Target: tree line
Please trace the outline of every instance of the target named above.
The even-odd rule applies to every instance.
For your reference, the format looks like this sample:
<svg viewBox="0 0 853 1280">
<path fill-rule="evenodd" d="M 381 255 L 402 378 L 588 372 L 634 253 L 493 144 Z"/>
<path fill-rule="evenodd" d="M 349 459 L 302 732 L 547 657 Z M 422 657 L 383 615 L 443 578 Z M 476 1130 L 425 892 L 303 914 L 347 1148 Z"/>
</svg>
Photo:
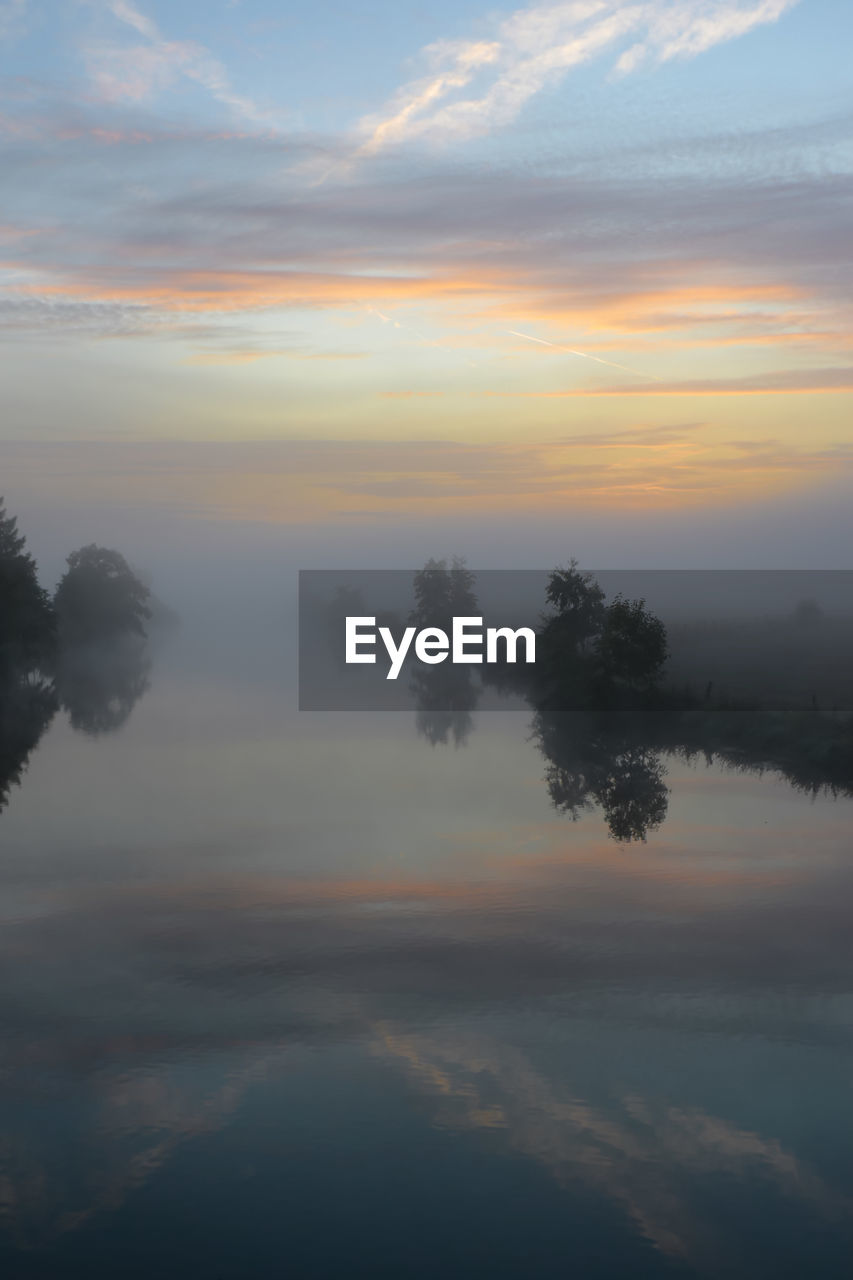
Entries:
<svg viewBox="0 0 853 1280">
<path fill-rule="evenodd" d="M 505 663 L 476 669 L 462 666 L 415 669 L 413 676 L 418 732 L 433 744 L 465 744 L 473 728 L 473 716 L 486 686 L 521 695 L 533 710 L 532 737 L 546 761 L 545 784 L 554 807 L 574 820 L 594 806 L 602 812 L 612 837 L 621 842 L 641 841 L 664 822 L 668 807 L 665 759 L 703 757 L 739 771 L 780 773 L 798 791 L 853 796 L 853 717 L 824 714 L 813 698 L 808 705 L 728 695 L 702 680 L 699 691 L 668 678 L 669 642 L 666 626 L 641 600 L 617 596 L 608 603 L 599 583 L 572 560 L 549 574 L 537 634 L 536 665 Z M 413 624 L 447 626 L 453 615 L 480 615 L 475 576 L 460 562 L 431 561 L 414 576 L 415 607 L 408 620 Z M 814 622 L 813 607 L 805 621 Z M 798 607 L 797 620 L 807 611 Z"/>
<path fill-rule="evenodd" d="M 151 616 L 150 591 L 119 552 L 90 543 L 68 555 L 65 572 L 52 596 L 40 583 L 37 566 L 18 527 L 17 518 L 8 514 L 0 497 L 0 809 L 4 808 L 11 786 L 19 781 L 29 756 L 59 707 L 65 707 L 74 727 L 93 734 L 118 727 L 147 685 L 145 650 L 146 624 Z"/>
</svg>

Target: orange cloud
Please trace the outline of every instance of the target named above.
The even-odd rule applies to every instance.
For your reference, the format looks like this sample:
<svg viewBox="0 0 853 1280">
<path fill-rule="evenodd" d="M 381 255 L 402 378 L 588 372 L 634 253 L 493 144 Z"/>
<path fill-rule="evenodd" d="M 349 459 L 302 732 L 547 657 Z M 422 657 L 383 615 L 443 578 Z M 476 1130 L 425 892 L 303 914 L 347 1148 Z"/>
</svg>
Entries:
<svg viewBox="0 0 853 1280">
<path fill-rule="evenodd" d="M 310 271 L 285 269 L 187 268 L 141 271 L 129 276 L 118 265 L 77 276 L 55 265 L 42 267 L 43 283 L 30 283 L 30 292 L 109 302 L 133 301 L 172 310 L 254 310 L 272 307 L 347 306 L 371 301 L 436 303 L 481 298 L 485 305 L 481 316 L 527 323 L 559 324 L 571 330 L 632 333 L 656 332 L 698 325 L 755 323 L 764 327 L 790 322 L 790 312 L 754 312 L 755 303 L 779 304 L 803 299 L 805 291 L 790 284 L 753 281 L 720 282 L 702 277 L 713 273 L 713 265 L 688 262 L 648 264 L 643 272 L 651 285 L 597 290 L 586 282 L 554 277 L 544 288 L 539 271 L 509 270 L 477 261 L 452 269 L 431 268 L 423 273 L 365 270 L 354 260 L 351 271 Z M 661 287 L 661 278 L 674 278 L 674 284 Z M 748 312 L 736 309 L 747 302 L 752 309 Z M 27 270 L 27 263 L 9 264 Z M 142 251 L 133 250 L 137 264 Z M 681 283 L 686 274 L 692 283 Z"/>
<path fill-rule="evenodd" d="M 166 310 L 201 311 L 249 311 L 278 307 L 292 308 L 359 305 L 371 301 L 431 301 L 483 295 L 510 287 L 500 279 L 486 275 L 479 277 L 436 273 L 430 276 L 291 271 L 287 270 L 198 270 L 173 270 L 133 280 L 122 278 L 120 271 L 100 271 L 88 276 L 30 287 L 28 292 L 109 302 L 140 302 Z"/>
<path fill-rule="evenodd" d="M 532 310 L 503 304 L 494 307 L 495 314 L 529 323 L 543 322 L 558 323 L 570 329 L 595 329 L 625 332 L 653 332 L 699 324 L 717 323 L 735 320 L 741 323 L 747 317 L 730 309 L 740 302 L 754 307 L 757 302 L 779 304 L 804 298 L 805 291 L 791 284 L 757 280 L 722 282 L 702 278 L 713 273 L 713 265 L 683 261 L 676 263 L 649 264 L 643 274 L 652 282 L 648 288 L 607 289 L 598 291 L 587 284 L 577 286 L 562 281 L 544 289 L 534 280 L 527 281 L 527 292 L 535 299 Z M 660 280 L 675 276 L 675 284 L 661 287 Z M 687 276 L 692 280 L 688 285 L 680 282 Z M 773 319 L 763 312 L 763 319 Z"/>
</svg>

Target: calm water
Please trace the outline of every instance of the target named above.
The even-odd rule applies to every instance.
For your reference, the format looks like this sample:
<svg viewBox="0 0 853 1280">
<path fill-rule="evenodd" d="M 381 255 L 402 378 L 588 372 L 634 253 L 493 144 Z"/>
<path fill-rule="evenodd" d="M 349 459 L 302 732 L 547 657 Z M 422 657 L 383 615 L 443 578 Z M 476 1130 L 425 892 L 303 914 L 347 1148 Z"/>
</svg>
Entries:
<svg viewBox="0 0 853 1280">
<path fill-rule="evenodd" d="M 551 807 L 525 713 L 480 713 L 465 747 L 430 746 L 409 713 L 297 715 L 289 692 L 247 664 L 196 669 L 165 659 L 122 730 L 88 738 L 57 717 L 0 820 L 2 1071 L 0 1142 L 0 1265 L 14 1280 L 125 1277 L 584 1277 L 847 1277 L 853 1236 L 853 929 L 853 802 L 798 795 L 781 779 L 668 760 L 669 815 L 645 843 L 617 844 L 596 808 L 574 822 Z"/>
</svg>

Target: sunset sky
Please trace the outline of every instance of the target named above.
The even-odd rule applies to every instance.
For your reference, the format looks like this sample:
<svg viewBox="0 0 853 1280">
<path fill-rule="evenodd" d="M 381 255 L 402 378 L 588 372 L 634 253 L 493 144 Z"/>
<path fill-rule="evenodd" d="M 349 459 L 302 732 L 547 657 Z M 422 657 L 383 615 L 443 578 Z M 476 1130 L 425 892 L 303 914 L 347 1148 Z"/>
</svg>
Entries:
<svg viewBox="0 0 853 1280">
<path fill-rule="evenodd" d="M 2 208 L 0 215 L 0 322 L 2 341 L 1 493 L 98 502 L 120 487 L 123 501 L 285 525 L 442 515 L 520 518 L 554 511 L 703 513 L 845 496 L 853 467 L 851 294 L 853 5 L 847 0 L 590 0 L 497 7 L 480 1 L 291 5 L 263 0 L 8 0 L 0 5 Z"/>
</svg>

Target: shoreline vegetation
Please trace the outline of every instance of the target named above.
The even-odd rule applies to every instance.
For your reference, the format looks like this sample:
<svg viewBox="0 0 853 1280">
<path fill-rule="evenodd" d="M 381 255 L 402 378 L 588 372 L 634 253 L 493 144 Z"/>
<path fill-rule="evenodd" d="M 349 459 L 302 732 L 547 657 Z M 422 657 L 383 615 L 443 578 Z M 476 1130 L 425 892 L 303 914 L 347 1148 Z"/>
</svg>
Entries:
<svg viewBox="0 0 853 1280">
<path fill-rule="evenodd" d="M 73 729 L 92 735 L 115 731 L 126 721 L 137 701 L 148 688 L 147 625 L 152 616 L 150 591 L 119 552 L 91 544 L 68 555 L 66 570 L 52 597 L 39 583 L 36 562 L 27 550 L 25 537 L 19 532 L 16 518 L 8 515 L 0 497 L 0 813 L 7 804 L 12 787 L 20 784 L 32 753 L 60 708 L 67 712 Z"/>
<path fill-rule="evenodd" d="M 674 629 L 675 639 L 642 600 L 617 595 L 608 603 L 598 582 L 574 561 L 550 573 L 537 635 L 537 664 L 504 663 L 482 668 L 447 667 L 413 671 L 419 732 L 433 744 L 467 742 L 483 687 L 523 696 L 533 711 L 532 737 L 546 761 L 545 784 L 554 807 L 574 819 L 598 806 L 614 839 L 622 843 L 641 841 L 662 825 L 668 811 L 665 758 L 697 759 L 754 774 L 777 773 L 796 789 L 812 795 L 853 796 L 853 715 L 848 710 L 853 679 L 853 621 L 825 616 L 813 601 L 801 601 L 788 618 L 682 624 Z M 479 616 L 474 577 L 458 559 L 450 564 L 431 560 L 415 577 L 416 608 L 409 621 L 443 626 L 454 612 Z"/>
<path fill-rule="evenodd" d="M 532 710 L 532 738 L 545 760 L 545 784 L 553 806 L 573 819 L 598 807 L 615 841 L 642 841 L 662 824 L 667 814 L 666 759 L 701 759 L 743 772 L 778 774 L 794 788 L 812 795 L 853 796 L 853 619 L 825 615 L 815 601 L 799 601 L 788 617 L 664 624 L 642 600 L 617 594 L 609 601 L 597 580 L 573 561 L 549 574 L 536 630 L 536 664 L 501 662 L 481 667 L 448 664 L 408 666 L 418 733 L 433 745 L 465 745 L 474 727 L 473 715 L 485 693 L 515 696 Z M 67 712 L 72 728 L 92 736 L 116 731 L 149 687 L 148 629 L 155 614 L 175 620 L 119 552 L 91 544 L 72 553 L 53 597 L 40 585 L 36 566 L 14 517 L 7 515 L 0 498 L 0 812 L 23 777 L 29 759 L 60 707 Z M 411 582 L 413 605 L 404 619 L 408 626 L 452 631 L 453 617 L 480 617 L 476 575 L 457 559 L 428 561 Z M 402 614 L 370 610 L 358 591 L 341 586 L 323 614 L 337 666 L 344 615 L 377 613 L 377 621 L 398 625 Z"/>
</svg>

